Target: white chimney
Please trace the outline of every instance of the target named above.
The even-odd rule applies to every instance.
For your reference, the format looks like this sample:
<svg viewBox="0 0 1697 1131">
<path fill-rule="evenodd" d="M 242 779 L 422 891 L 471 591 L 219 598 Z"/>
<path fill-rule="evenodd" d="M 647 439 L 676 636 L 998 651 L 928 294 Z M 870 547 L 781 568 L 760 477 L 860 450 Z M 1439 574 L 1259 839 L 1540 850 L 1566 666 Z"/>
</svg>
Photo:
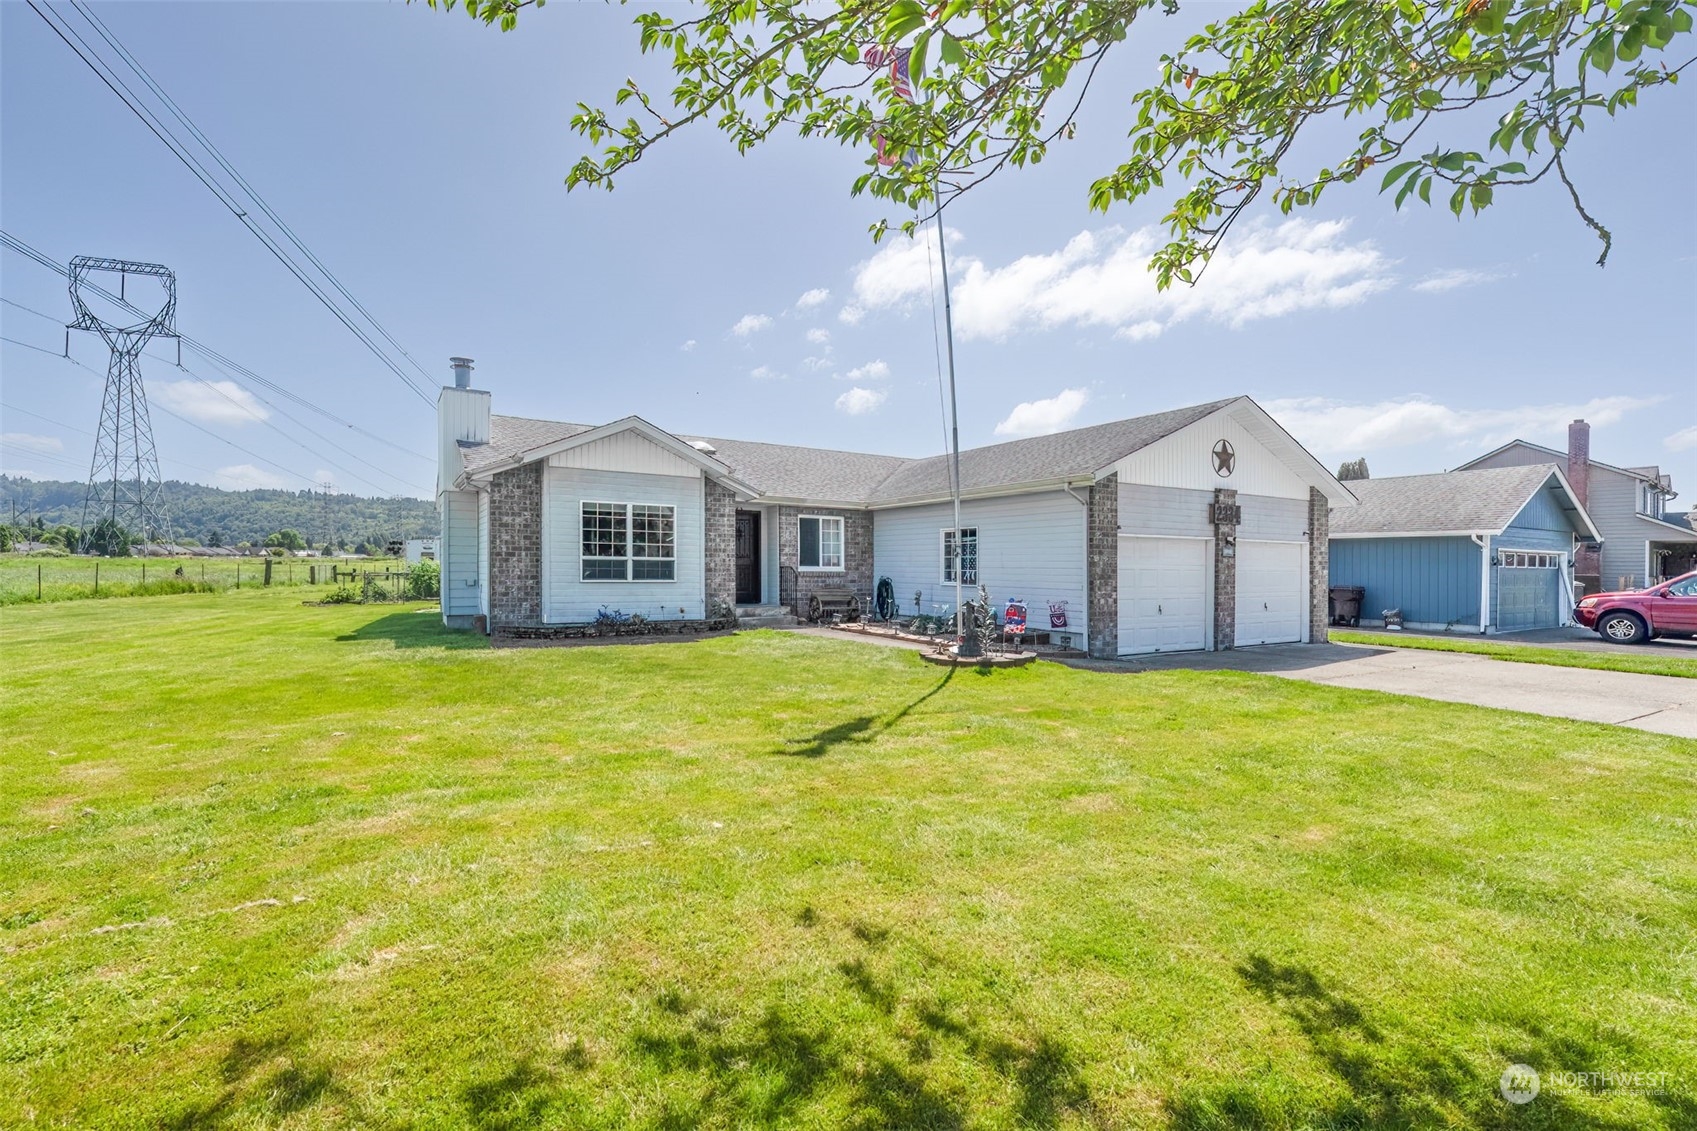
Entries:
<svg viewBox="0 0 1697 1131">
<path fill-rule="evenodd" d="M 459 442 L 488 443 L 490 435 L 491 396 L 489 392 L 470 388 L 473 363 L 470 358 L 452 357 L 450 363 L 454 377 L 454 385 L 441 388 L 438 399 L 438 430 L 439 450 L 438 493 L 451 489 L 463 466 L 459 453 Z"/>
</svg>

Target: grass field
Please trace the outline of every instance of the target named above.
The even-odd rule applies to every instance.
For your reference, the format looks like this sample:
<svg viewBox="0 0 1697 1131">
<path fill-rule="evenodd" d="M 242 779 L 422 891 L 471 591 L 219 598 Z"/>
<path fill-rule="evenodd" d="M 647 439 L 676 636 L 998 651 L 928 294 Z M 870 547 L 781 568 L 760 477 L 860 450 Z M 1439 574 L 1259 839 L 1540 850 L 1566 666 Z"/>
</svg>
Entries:
<svg viewBox="0 0 1697 1131">
<path fill-rule="evenodd" d="M 1335 642 L 1423 650 L 1472 653 L 1514 662 L 1692 678 L 1697 678 L 1697 657 L 1687 658 L 1647 649 L 1641 653 L 1600 652 L 1488 641 L 1439 638 L 1383 632 L 1351 632 L 1332 629 L 1329 637 Z"/>
<path fill-rule="evenodd" d="M 207 592 L 263 585 L 263 558 L 114 558 L 34 556 L 0 553 L 0 606 L 97 598 L 175 595 L 195 591 Z M 273 561 L 272 587 L 307 585 L 311 561 L 284 557 Z M 363 559 L 339 564 L 358 569 L 380 570 L 405 568 L 403 564 L 385 559 Z"/>
<path fill-rule="evenodd" d="M 1692 1128 L 1697 1115 L 1697 743 L 1619 729 L 1232 673 L 1096 674 L 1050 665 L 952 677 L 903 650 L 766 632 L 677 644 L 498 651 L 440 629 L 432 610 L 301 606 L 299 591 L 243 592 L 9 608 L 0 613 L 0 744 L 0 1123 L 33 1127 L 529 1128 L 533 1127 Z M 1544 1092 L 1524 1107 L 1503 1102 L 1497 1081 L 1514 1061 L 1544 1073 Z M 1635 1088 L 1556 1074 L 1645 1072 Z"/>
</svg>

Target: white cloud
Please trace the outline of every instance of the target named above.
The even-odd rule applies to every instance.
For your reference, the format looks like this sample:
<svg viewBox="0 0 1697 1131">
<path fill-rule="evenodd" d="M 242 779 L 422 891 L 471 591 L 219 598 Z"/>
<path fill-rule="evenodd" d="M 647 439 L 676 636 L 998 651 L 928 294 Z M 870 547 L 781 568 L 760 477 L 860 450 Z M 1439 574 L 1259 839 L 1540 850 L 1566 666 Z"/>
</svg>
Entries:
<svg viewBox="0 0 1697 1131">
<path fill-rule="evenodd" d="M 1069 427 L 1088 400 L 1088 391 L 1082 388 L 1068 388 L 1053 397 L 1019 404 L 995 428 L 995 434 L 1000 436 L 1025 437 L 1050 434 L 1061 431 Z"/>
<path fill-rule="evenodd" d="M 1412 289 L 1417 292 L 1428 293 L 1437 293 L 1459 288 L 1475 286 L 1495 281 L 1503 277 L 1500 273 L 1469 269 L 1453 269 L 1432 273 L 1413 285 Z"/>
<path fill-rule="evenodd" d="M 10 478 L 44 481 L 49 480 L 58 480 L 63 477 L 48 474 L 25 468 L 8 468 L 0 468 L 0 474 Z"/>
<path fill-rule="evenodd" d="M 1304 311 L 1355 305 L 1392 285 L 1391 263 L 1371 241 L 1347 242 L 1347 221 L 1295 220 L 1249 228 L 1219 251 L 1196 286 L 1175 285 L 1161 293 L 1146 265 L 1165 237 L 1152 226 L 1128 233 L 1118 227 L 1079 233 L 1057 252 L 1024 256 L 998 268 L 958 251 L 950 262 L 955 329 L 962 339 L 1000 339 L 1024 329 L 1051 329 L 1069 325 L 1111 327 L 1118 336 L 1135 341 L 1151 338 L 1180 322 L 1197 317 L 1237 328 L 1251 321 Z M 869 311 L 905 309 L 928 295 L 934 283 L 935 235 L 928 232 L 921 237 L 892 242 L 856 268 L 853 300 L 838 317 L 852 323 Z M 954 245 L 961 237 L 951 228 L 946 237 Z"/>
<path fill-rule="evenodd" d="M 830 367 L 833 363 L 828 357 L 810 356 L 803 359 L 802 365 L 809 370 L 815 372 Z"/>
<path fill-rule="evenodd" d="M 805 337 L 808 342 L 813 344 L 820 345 L 828 344 L 830 341 L 830 335 L 829 331 L 822 328 L 812 328 L 806 331 Z"/>
<path fill-rule="evenodd" d="M 795 307 L 801 310 L 812 309 L 828 301 L 830 297 L 830 291 L 825 288 L 812 288 L 803 293 L 796 301 Z"/>
<path fill-rule="evenodd" d="M 197 422 L 237 426 L 267 420 L 269 413 L 252 394 L 232 381 L 205 382 L 185 380 L 161 382 L 150 386 L 149 395 L 168 409 Z"/>
<path fill-rule="evenodd" d="M 887 380 L 890 376 L 890 367 L 883 360 L 875 360 L 849 370 L 844 379 L 853 381 L 872 380 L 870 381 Z"/>
<path fill-rule="evenodd" d="M 64 443 L 57 437 L 17 432 L 0 433 L 0 447 L 39 453 L 58 453 L 64 450 Z"/>
<path fill-rule="evenodd" d="M 786 375 L 768 366 L 762 365 L 750 371 L 750 377 L 756 380 L 781 380 Z"/>
<path fill-rule="evenodd" d="M 1454 448 L 1476 447 L 1480 453 L 1513 439 L 1564 441 L 1568 423 L 1577 417 L 1589 420 L 1595 427 L 1616 424 L 1626 413 L 1652 405 L 1661 398 L 1613 397 L 1596 398 L 1584 403 L 1529 405 L 1506 408 L 1458 409 L 1421 397 L 1366 403 L 1351 403 L 1321 398 L 1293 398 L 1266 402 L 1264 407 L 1305 446 L 1318 453 L 1356 456 L 1390 448 L 1446 441 Z"/>
<path fill-rule="evenodd" d="M 770 327 L 772 320 L 768 315 L 751 313 L 745 315 L 731 327 L 730 333 L 739 337 L 746 337 Z"/>
<path fill-rule="evenodd" d="M 835 410 L 851 415 L 860 415 L 873 412 L 885 402 L 888 394 L 884 391 L 855 386 L 841 395 L 835 401 Z"/>
<path fill-rule="evenodd" d="M 279 489 L 287 486 L 287 481 L 282 477 L 263 470 L 251 464 L 239 464 L 219 468 L 213 478 L 213 485 L 229 490 L 268 489 Z"/>
<path fill-rule="evenodd" d="M 686 352 L 694 351 L 698 342 L 694 339 L 687 340 L 679 347 L 681 351 Z"/>
<path fill-rule="evenodd" d="M 1671 451 L 1683 451 L 1697 448 L 1697 424 L 1674 432 L 1663 440 L 1664 447 Z"/>
<path fill-rule="evenodd" d="M 864 309 L 857 305 L 851 304 L 842 308 L 839 312 L 838 317 L 841 322 L 848 325 L 858 325 L 863 319 L 866 313 Z"/>
</svg>

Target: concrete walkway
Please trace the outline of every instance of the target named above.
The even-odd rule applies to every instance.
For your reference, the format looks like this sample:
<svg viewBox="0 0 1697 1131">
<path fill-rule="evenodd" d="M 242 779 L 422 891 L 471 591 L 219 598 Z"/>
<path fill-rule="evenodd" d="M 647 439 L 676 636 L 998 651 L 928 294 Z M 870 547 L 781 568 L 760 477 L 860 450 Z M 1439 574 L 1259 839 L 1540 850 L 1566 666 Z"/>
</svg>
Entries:
<svg viewBox="0 0 1697 1131">
<path fill-rule="evenodd" d="M 1074 665 L 1103 671 L 1200 670 L 1236 670 L 1266 673 L 1294 679 L 1622 726 L 1697 739 L 1697 679 L 1508 662 L 1479 655 L 1327 643 L 1316 645 L 1271 645 L 1214 653 L 1179 653 L 1120 661 L 1075 661 Z"/>
</svg>

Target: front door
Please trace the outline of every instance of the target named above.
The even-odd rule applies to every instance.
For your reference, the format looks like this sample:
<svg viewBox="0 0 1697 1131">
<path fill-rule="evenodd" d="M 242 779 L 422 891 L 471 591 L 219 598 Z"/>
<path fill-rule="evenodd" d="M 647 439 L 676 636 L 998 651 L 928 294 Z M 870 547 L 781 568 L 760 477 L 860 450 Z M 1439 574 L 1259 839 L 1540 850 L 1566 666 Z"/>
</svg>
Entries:
<svg viewBox="0 0 1697 1131">
<path fill-rule="evenodd" d="M 760 515 L 756 512 L 738 510 L 735 515 L 735 602 L 739 605 L 752 605 L 760 603 L 761 593 L 759 559 L 760 555 Z"/>
</svg>

